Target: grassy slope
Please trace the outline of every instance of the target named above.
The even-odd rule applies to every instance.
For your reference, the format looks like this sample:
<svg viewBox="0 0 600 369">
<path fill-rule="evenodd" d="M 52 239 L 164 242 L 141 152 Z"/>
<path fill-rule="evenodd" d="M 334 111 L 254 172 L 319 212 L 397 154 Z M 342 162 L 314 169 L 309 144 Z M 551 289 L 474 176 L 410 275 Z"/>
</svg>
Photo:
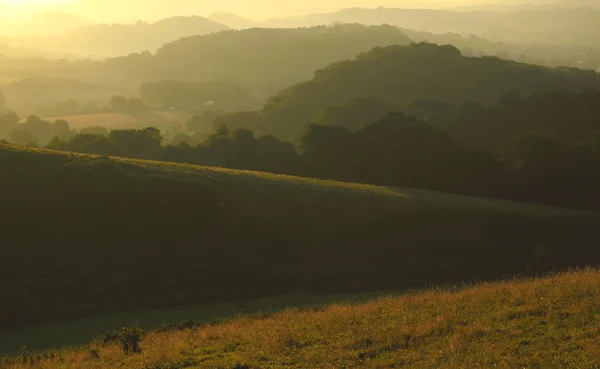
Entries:
<svg viewBox="0 0 600 369">
<path fill-rule="evenodd" d="M 599 261 L 597 215 L 563 209 L 405 189 L 381 187 L 198 166 L 79 155 L 0 144 L 0 173 L 10 181 L 0 181 L 0 190 L 10 214 L 6 213 L 0 255 L 0 298 L 18 296 L 16 308 L 0 317 L 0 327 L 107 314 L 291 293 L 327 293 L 387 290 L 523 273 L 538 267 L 533 256 L 537 246 L 547 245 L 555 255 L 547 267 L 593 264 Z"/>
<path fill-rule="evenodd" d="M 112 162 L 128 165 L 130 170 L 144 170 L 151 174 L 167 175 L 170 179 L 188 181 L 219 186 L 235 185 L 241 187 L 250 187 L 254 190 L 271 190 L 273 186 L 280 186 L 286 190 L 292 188 L 301 192 L 305 190 L 334 192 L 342 194 L 385 197 L 385 201 L 394 201 L 393 205 L 413 206 L 429 208 L 435 206 L 436 210 L 454 210 L 477 211 L 483 210 L 494 213 L 503 213 L 536 216 L 554 216 L 558 215 L 573 216 L 585 216 L 586 212 L 542 205 L 506 201 L 457 195 L 423 190 L 393 187 L 387 187 L 309 178 L 261 172 L 156 161 L 111 157 Z M 97 155 L 70 153 L 51 150 L 25 147 L 7 144 L 0 144 L 0 150 L 20 154 L 48 155 L 58 157 L 67 161 L 73 158 L 88 160 L 103 158 Z"/>
<path fill-rule="evenodd" d="M 60 321 L 0 331 L 0 358 L 6 355 L 18 355 L 24 346 L 36 352 L 44 352 L 52 349 L 72 347 L 85 345 L 95 338 L 108 332 L 116 331 L 124 327 L 136 325 L 142 329 L 150 331 L 173 322 L 191 321 L 207 323 L 234 318 L 242 314 L 260 314 L 280 312 L 289 308 L 313 308 L 336 303 L 363 302 L 394 293 L 400 293 L 404 291 L 376 291 L 367 293 L 335 294 L 288 294 L 247 300 L 189 305 L 163 309 L 130 311 L 76 320 Z"/>
<path fill-rule="evenodd" d="M 481 285 L 458 291 L 433 290 L 397 298 L 386 298 L 360 305 L 335 305 L 319 310 L 289 310 L 271 317 L 242 317 L 226 323 L 197 329 L 148 334 L 141 342 L 143 354 L 125 356 L 118 346 L 93 343 L 87 348 L 67 350 L 58 353 L 54 359 L 43 359 L 34 365 L 38 368 L 176 368 L 479 368 L 596 368 L 600 359 L 600 271 L 587 270 L 534 280 L 520 280 Z M 5 368 L 14 369 L 31 367 L 20 363 L 5 364 Z M 99 357 L 93 359 L 89 350 L 97 350 Z"/>
</svg>

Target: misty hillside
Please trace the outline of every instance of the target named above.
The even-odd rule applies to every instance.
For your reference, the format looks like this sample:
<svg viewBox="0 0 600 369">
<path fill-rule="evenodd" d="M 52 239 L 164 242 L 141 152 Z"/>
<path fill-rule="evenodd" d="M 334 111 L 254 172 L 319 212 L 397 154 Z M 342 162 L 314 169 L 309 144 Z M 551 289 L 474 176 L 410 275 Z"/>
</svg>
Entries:
<svg viewBox="0 0 600 369">
<path fill-rule="evenodd" d="M 47 104 L 62 102 L 76 97 L 82 101 L 89 100 L 93 101 L 102 100 L 108 100 L 112 96 L 123 92 L 121 90 L 85 82 L 80 80 L 32 78 L 9 82 L 3 89 L 3 92 L 7 97 L 11 106 L 19 107 L 22 104 L 34 106 L 43 106 Z"/>
<path fill-rule="evenodd" d="M 80 60 L 69 62 L 62 61 L 58 62 L 39 59 L 5 58 L 0 64 L 0 90 L 3 82 L 7 84 L 14 80 L 31 79 L 31 75 L 41 76 L 45 79 L 65 79 L 85 81 L 89 83 L 139 92 L 140 84 L 165 80 L 177 80 L 192 83 L 218 83 L 239 86 L 250 91 L 252 100 L 260 101 L 295 83 L 310 79 L 316 70 L 324 67 L 331 63 L 350 58 L 373 47 L 406 44 L 412 41 L 396 28 L 387 26 L 337 25 L 338 26 L 295 29 L 252 29 L 214 33 L 209 35 L 187 37 L 166 44 L 154 54 L 147 52 L 112 58 L 102 61 Z M 7 86 L 5 92 L 10 105 L 36 104 L 19 96 L 13 97 Z M 31 90 L 32 95 L 39 93 Z M 218 99 L 217 95 L 209 99 Z"/>
<path fill-rule="evenodd" d="M 9 46 L 10 39 L 7 37 L 0 36 L 0 62 L 5 66 L 16 59 L 21 63 L 28 59 L 27 62 L 35 60 L 38 62 L 44 59 L 67 59 L 72 60 L 77 58 L 78 56 L 74 54 L 69 54 L 57 52 L 26 48 L 24 47 Z M 4 69 L 0 63 L 0 71 Z"/>
<path fill-rule="evenodd" d="M 261 111 L 233 114 L 220 118 L 219 122 L 232 127 L 245 127 L 256 131 L 276 134 L 286 139 L 297 140 L 307 123 L 314 119 L 323 108 L 329 105 L 346 103 L 358 97 L 374 97 L 392 103 L 406 103 L 419 98 L 425 98 L 456 102 L 468 100 L 483 102 L 493 101 L 509 89 L 524 94 L 536 91 L 550 89 L 563 89 L 571 91 L 580 91 L 599 88 L 600 79 L 595 72 L 572 69 L 555 69 L 503 60 L 493 57 L 471 58 L 461 56 L 460 51 L 453 47 L 421 43 L 404 46 L 393 46 L 385 48 L 376 48 L 360 55 L 355 59 L 335 63 L 317 72 L 312 80 L 292 86 L 270 99 Z"/>
<path fill-rule="evenodd" d="M 525 63 L 557 67 L 573 67 L 584 69 L 600 70 L 600 49 L 583 45 L 574 44 L 552 45 L 541 43 L 533 43 L 525 45 L 505 42 L 493 41 L 471 34 L 467 35 L 452 32 L 440 33 L 435 33 L 399 28 L 415 42 L 426 42 L 441 45 L 449 44 L 458 48 L 464 56 L 496 56 L 502 59 L 513 60 Z"/>
<path fill-rule="evenodd" d="M 137 84 L 164 79 L 200 82 L 223 81 L 232 84 L 239 84 L 251 89 L 262 98 L 269 96 L 290 85 L 311 78 L 314 71 L 336 61 L 350 58 L 373 47 L 403 44 L 407 44 L 412 41 L 396 28 L 388 26 L 336 25 L 338 26 L 291 29 L 263 29 L 257 28 L 235 31 L 226 31 L 208 35 L 183 38 L 165 45 L 159 49 L 155 55 L 144 53 L 109 59 L 105 62 L 84 66 L 85 73 L 73 65 L 74 73 L 81 73 L 82 78 L 99 75 L 106 81 L 107 76 L 116 84 L 125 81 Z"/>
<path fill-rule="evenodd" d="M 496 41 L 502 41 L 520 44 L 584 45 L 595 46 L 600 30 L 600 9 L 587 6 L 577 6 L 560 3 L 556 3 L 551 6 L 535 6 L 502 11 L 495 11 L 484 8 L 475 8 L 468 11 L 424 9 L 380 8 L 350 8 L 331 13 L 311 14 L 270 20 L 265 25 L 272 27 L 306 27 L 337 22 L 366 24 L 371 25 L 388 24 L 411 29 L 436 33 L 451 32 L 473 34 Z"/>
<path fill-rule="evenodd" d="M 218 12 L 220 13 L 214 13 L 207 18 L 213 21 L 227 26 L 232 29 L 242 29 L 258 27 L 260 26 L 260 23 L 236 15 L 231 13 Z"/>
<path fill-rule="evenodd" d="M 206 36 L 198 36 L 186 38 L 170 43 L 159 49 L 154 58 L 154 65 L 160 66 L 162 72 L 175 79 L 191 79 L 236 80 L 248 83 L 254 83 L 286 85 L 310 78 L 314 71 L 336 61 L 349 58 L 372 47 L 402 44 L 408 44 L 411 40 L 400 31 L 392 27 L 386 26 L 369 27 L 356 24 L 294 29 L 253 29 L 224 32 Z"/>
<path fill-rule="evenodd" d="M 85 26 L 69 32 L 45 37 L 31 38 L 15 38 L 11 40 L 11 44 L 47 50 L 57 51 L 82 55 L 106 56 L 114 56 L 140 52 L 147 50 L 153 52 L 164 44 L 183 37 L 213 33 L 229 29 L 228 27 L 205 18 L 194 16 L 182 16 L 164 19 L 153 23 L 149 23 L 140 21 L 134 24 L 97 24 Z"/>
<path fill-rule="evenodd" d="M 461 12 L 448 10 L 426 9 L 409 9 L 377 7 L 379 8 L 353 8 L 343 9 L 336 12 L 304 15 L 269 20 L 265 25 L 273 27 L 307 27 L 322 24 L 329 24 L 337 22 L 348 23 L 358 23 L 370 25 L 389 24 L 417 30 L 421 30 L 433 32 L 464 31 L 484 28 L 487 22 L 495 17 L 494 13 L 481 11 Z"/>
<path fill-rule="evenodd" d="M 311 78 L 315 71 L 337 61 L 350 58 L 373 47 L 406 44 L 412 42 L 407 36 L 396 28 L 388 26 L 346 25 L 293 29 L 250 29 L 235 31 L 228 31 L 182 38 L 165 44 L 154 54 L 146 52 L 107 59 L 105 62 L 84 60 L 58 64 L 51 62 L 38 61 L 34 64 L 25 60 L 14 60 L 0 65 L 3 75 L 17 78 L 28 75 L 34 71 L 47 77 L 75 78 L 99 84 L 137 89 L 141 83 L 162 80 L 182 80 L 192 82 L 217 81 L 243 85 L 259 93 L 260 97 L 267 97 L 292 84 Z M 23 63 L 27 63 L 28 68 L 24 70 Z"/>
</svg>

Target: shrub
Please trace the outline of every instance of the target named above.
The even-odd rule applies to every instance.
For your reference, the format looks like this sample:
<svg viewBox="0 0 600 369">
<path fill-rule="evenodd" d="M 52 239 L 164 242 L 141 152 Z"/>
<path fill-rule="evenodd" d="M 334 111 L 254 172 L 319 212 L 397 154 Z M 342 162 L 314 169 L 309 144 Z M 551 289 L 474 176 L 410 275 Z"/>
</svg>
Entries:
<svg viewBox="0 0 600 369">
<path fill-rule="evenodd" d="M 118 336 L 118 340 L 123 351 L 126 355 L 133 354 L 138 354 L 142 352 L 142 350 L 139 344 L 143 335 L 145 332 L 141 329 L 136 326 L 129 326 L 121 329 Z"/>
<path fill-rule="evenodd" d="M 110 332 L 97 337 L 92 341 L 96 343 L 104 346 L 115 343 L 119 344 L 123 351 L 126 355 L 133 354 L 138 354 L 142 352 L 142 350 L 139 344 L 145 332 L 137 326 L 128 326 L 116 331 Z M 93 357 L 94 355 L 90 352 Z"/>
</svg>

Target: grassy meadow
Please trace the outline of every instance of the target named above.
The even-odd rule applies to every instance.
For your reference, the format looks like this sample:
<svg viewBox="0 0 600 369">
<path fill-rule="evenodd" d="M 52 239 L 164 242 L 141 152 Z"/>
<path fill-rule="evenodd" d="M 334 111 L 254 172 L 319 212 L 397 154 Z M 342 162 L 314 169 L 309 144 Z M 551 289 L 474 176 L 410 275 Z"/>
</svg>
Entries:
<svg viewBox="0 0 600 369">
<path fill-rule="evenodd" d="M 114 331 L 127 326 L 137 326 L 145 330 L 154 330 L 166 324 L 183 321 L 192 321 L 206 323 L 229 319 L 245 314 L 273 313 L 296 307 L 309 308 L 314 308 L 335 303 L 356 302 L 363 302 L 392 293 L 400 293 L 396 291 L 381 291 L 377 292 L 354 294 L 290 294 L 253 299 L 209 304 L 201 304 L 163 309 L 131 311 L 68 321 L 60 321 L 5 330 L 0 331 L 0 358 L 4 355 L 17 355 L 23 347 L 39 352 L 57 348 L 85 345 L 94 338 L 110 331 Z"/>
<path fill-rule="evenodd" d="M 142 353 L 126 355 L 117 343 L 92 342 L 87 346 L 39 355 L 23 353 L 20 358 L 6 359 L 1 367 L 6 369 L 35 368 L 68 368 L 203 368 L 433 368 L 597 368 L 600 357 L 600 271 L 587 269 L 536 279 L 518 279 L 495 283 L 486 283 L 463 289 L 433 289 L 398 297 L 387 297 L 361 304 L 338 304 L 316 309 L 290 309 L 274 315 L 244 316 L 222 323 L 189 328 L 174 328 L 142 335 L 139 344 Z"/>
</svg>

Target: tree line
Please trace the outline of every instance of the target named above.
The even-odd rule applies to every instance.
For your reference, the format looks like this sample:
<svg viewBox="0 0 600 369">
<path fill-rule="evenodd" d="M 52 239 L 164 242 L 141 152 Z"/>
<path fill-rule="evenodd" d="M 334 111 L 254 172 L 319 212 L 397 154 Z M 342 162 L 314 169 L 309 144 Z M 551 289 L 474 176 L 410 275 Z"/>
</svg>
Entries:
<svg viewBox="0 0 600 369">
<path fill-rule="evenodd" d="M 600 133 L 595 131 L 582 135 L 579 140 L 565 144 L 541 134 L 526 132 L 514 135 L 498 153 L 469 146 L 423 120 L 395 112 L 387 115 L 376 122 L 354 131 L 347 127 L 326 125 L 315 123 L 309 125 L 302 138 L 301 145 L 297 147 L 272 135 L 258 135 L 247 129 L 230 130 L 225 126 L 220 127 L 204 141 L 196 145 L 183 142 L 176 145 L 162 145 L 164 138 L 157 128 L 137 130 L 112 130 L 108 135 L 85 133 L 68 140 L 54 138 L 47 147 L 52 149 L 94 154 L 119 156 L 243 169 L 380 185 L 410 187 L 477 196 L 483 196 L 589 209 L 600 209 L 600 199 L 595 189 L 600 183 Z"/>
<path fill-rule="evenodd" d="M 306 126 L 300 142 L 294 145 L 269 134 L 258 134 L 250 130 L 221 125 L 210 134 L 204 131 L 219 122 L 222 112 L 208 112 L 192 117 L 188 123 L 188 132 L 201 132 L 193 135 L 183 132 L 168 137 L 155 128 L 139 130 L 108 130 L 101 127 L 92 127 L 76 132 L 63 120 L 50 123 L 32 115 L 22 123 L 15 113 L 0 114 L 0 134 L 12 142 L 25 145 L 36 142 L 53 149 L 94 154 L 109 155 L 227 167 L 383 185 L 413 187 L 449 192 L 585 208 L 598 208 L 600 201 L 593 191 L 599 180 L 598 137 L 600 130 L 600 92 L 593 90 L 577 93 L 555 90 L 535 93 L 524 98 L 515 92 L 504 93 L 495 103 L 485 106 L 475 102 L 452 103 L 433 99 L 419 99 L 405 105 L 393 104 L 377 98 L 359 98 L 342 105 L 330 105 L 323 108 L 312 124 Z"/>
</svg>

